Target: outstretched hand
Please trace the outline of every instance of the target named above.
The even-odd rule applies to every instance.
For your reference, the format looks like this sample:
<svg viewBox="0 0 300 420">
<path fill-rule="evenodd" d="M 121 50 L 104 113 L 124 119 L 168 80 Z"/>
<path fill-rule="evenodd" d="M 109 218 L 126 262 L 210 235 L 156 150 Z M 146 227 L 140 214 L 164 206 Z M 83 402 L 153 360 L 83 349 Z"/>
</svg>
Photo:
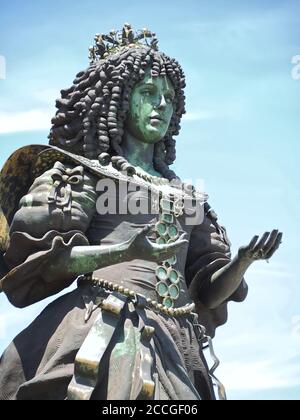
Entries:
<svg viewBox="0 0 300 420">
<path fill-rule="evenodd" d="M 281 243 L 282 237 L 282 233 L 277 230 L 273 230 L 272 232 L 265 232 L 259 240 L 259 235 L 255 235 L 247 246 L 241 247 L 238 252 L 238 256 L 239 258 L 247 260 L 251 262 L 258 260 L 266 260 L 268 261 L 279 247 Z"/>
<path fill-rule="evenodd" d="M 181 235 L 177 240 L 172 243 L 166 244 L 158 244 L 151 242 L 147 236 L 153 229 L 154 225 L 150 224 L 138 232 L 134 234 L 132 238 L 125 243 L 128 245 L 127 251 L 129 259 L 143 259 L 157 262 L 161 262 L 170 258 L 178 252 L 180 248 L 189 242 L 185 239 L 185 234 Z"/>
</svg>

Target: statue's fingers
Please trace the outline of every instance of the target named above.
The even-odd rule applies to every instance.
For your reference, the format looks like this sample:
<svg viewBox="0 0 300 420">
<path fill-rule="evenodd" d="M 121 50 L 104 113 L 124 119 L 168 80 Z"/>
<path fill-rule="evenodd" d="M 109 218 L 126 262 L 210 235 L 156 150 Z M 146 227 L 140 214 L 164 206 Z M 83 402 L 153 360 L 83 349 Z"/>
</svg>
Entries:
<svg viewBox="0 0 300 420">
<path fill-rule="evenodd" d="M 251 240 L 249 244 L 246 248 L 250 250 L 252 250 L 252 247 L 253 249 L 256 243 L 259 238 L 258 234 L 257 236 L 256 234 Z"/>
<path fill-rule="evenodd" d="M 176 250 L 185 245 L 188 244 L 188 240 L 186 239 L 179 239 L 175 241 L 175 242 L 164 245 L 165 246 L 168 248 L 166 249 L 174 252 L 174 250 Z"/>
<path fill-rule="evenodd" d="M 178 239 L 178 240 L 172 243 L 168 244 L 153 244 L 154 246 L 161 256 L 162 256 L 166 259 L 170 258 L 173 255 L 183 246 L 189 243 L 188 242 L 186 239 Z"/>
<path fill-rule="evenodd" d="M 188 242 L 187 239 L 187 235 L 188 234 L 185 233 L 181 234 L 177 241 L 184 240 Z"/>
<path fill-rule="evenodd" d="M 154 223 L 149 223 L 151 224 L 147 224 L 141 231 L 142 233 L 146 235 L 147 234 L 149 233 L 154 229 L 155 225 Z"/>
<path fill-rule="evenodd" d="M 265 232 L 255 246 L 252 251 L 255 252 L 256 252 L 261 249 L 264 245 L 270 234 L 270 232 Z"/>
<path fill-rule="evenodd" d="M 172 257 L 172 256 L 176 254 L 177 250 L 177 249 L 166 247 L 164 244 L 163 249 L 160 249 L 157 254 L 157 257 L 159 257 L 159 261 L 163 261 L 168 259 Z"/>
<path fill-rule="evenodd" d="M 272 231 L 267 241 L 263 247 L 262 249 L 264 253 L 265 254 L 269 254 L 267 253 L 271 250 L 275 243 L 278 236 L 278 229 L 276 229 Z"/>
<path fill-rule="evenodd" d="M 280 232 L 277 237 L 275 242 L 272 247 L 266 255 L 265 259 L 270 259 L 275 252 L 279 247 L 282 241 L 282 236 L 283 236 L 282 232 Z"/>
<path fill-rule="evenodd" d="M 179 248 L 180 247 L 184 245 L 186 245 L 190 242 L 188 240 L 181 237 L 176 241 L 175 245 L 176 244 Z"/>
<path fill-rule="evenodd" d="M 136 230 L 132 235 L 126 242 L 127 243 L 131 243 L 136 240 L 140 236 L 146 236 L 154 229 L 155 225 L 153 224 L 148 224 L 141 229 L 140 230 Z"/>
</svg>

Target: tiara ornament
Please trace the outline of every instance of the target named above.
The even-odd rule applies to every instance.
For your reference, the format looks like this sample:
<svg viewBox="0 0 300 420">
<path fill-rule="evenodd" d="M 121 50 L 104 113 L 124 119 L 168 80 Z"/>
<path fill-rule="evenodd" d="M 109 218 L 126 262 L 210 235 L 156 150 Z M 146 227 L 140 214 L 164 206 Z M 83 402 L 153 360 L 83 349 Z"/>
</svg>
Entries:
<svg viewBox="0 0 300 420">
<path fill-rule="evenodd" d="M 119 52 L 122 48 L 127 47 L 132 48 L 142 46 L 147 46 L 157 51 L 158 49 L 158 41 L 156 37 L 156 34 L 145 28 L 136 32 L 132 28 L 131 24 L 125 22 L 123 29 L 119 31 L 114 30 L 114 29 L 109 32 L 109 34 L 101 34 L 97 33 L 94 38 L 95 44 L 89 48 L 89 56 L 90 64 L 93 64 L 102 59 L 104 59 L 113 54 Z"/>
</svg>

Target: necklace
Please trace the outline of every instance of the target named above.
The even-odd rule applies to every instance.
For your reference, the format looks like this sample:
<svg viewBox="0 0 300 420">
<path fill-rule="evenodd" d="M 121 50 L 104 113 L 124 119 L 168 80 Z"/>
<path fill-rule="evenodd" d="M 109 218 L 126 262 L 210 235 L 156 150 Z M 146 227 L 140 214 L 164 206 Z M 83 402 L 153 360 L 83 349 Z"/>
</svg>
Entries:
<svg viewBox="0 0 300 420">
<path fill-rule="evenodd" d="M 167 179 L 162 177 L 152 175 L 146 172 L 139 167 L 135 167 L 135 173 L 138 177 L 143 179 L 148 182 L 155 185 L 165 185 L 170 183 L 171 182 Z"/>
</svg>

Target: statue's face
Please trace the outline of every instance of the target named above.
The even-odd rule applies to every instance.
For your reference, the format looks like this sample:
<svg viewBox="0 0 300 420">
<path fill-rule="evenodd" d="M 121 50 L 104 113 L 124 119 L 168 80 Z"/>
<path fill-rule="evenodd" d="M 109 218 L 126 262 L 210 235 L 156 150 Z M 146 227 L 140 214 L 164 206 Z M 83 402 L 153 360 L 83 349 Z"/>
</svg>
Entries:
<svg viewBox="0 0 300 420">
<path fill-rule="evenodd" d="M 169 126 L 173 112 L 173 103 L 175 95 L 174 89 L 170 81 L 167 76 L 151 77 L 150 68 L 146 73 L 144 79 L 135 85 L 132 92 L 130 100 L 130 108 L 126 124 L 126 128 L 129 133 L 142 141 L 146 143 L 155 143 L 161 140 L 165 135 Z"/>
</svg>

